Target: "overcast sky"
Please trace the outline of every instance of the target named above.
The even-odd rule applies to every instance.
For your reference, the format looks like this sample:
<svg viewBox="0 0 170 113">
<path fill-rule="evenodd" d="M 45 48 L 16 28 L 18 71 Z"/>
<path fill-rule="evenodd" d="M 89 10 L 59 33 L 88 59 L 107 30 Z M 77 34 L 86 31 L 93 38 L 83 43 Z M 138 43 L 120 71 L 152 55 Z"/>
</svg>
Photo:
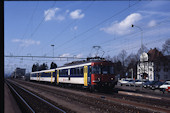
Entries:
<svg viewBox="0 0 170 113">
<path fill-rule="evenodd" d="M 4 25 L 5 37 L 5 55 L 25 55 L 52 56 L 53 52 L 52 43 L 54 46 L 54 56 L 74 56 L 81 57 L 94 56 L 96 51 L 91 47 L 96 46 L 101 46 L 99 53 L 101 56 L 105 51 L 104 57 L 109 55 L 112 57 L 119 54 L 122 49 L 126 50 L 128 54 L 137 52 L 141 45 L 141 30 L 143 30 L 143 43 L 148 49 L 156 47 L 162 49 L 162 45 L 166 40 L 170 38 L 170 1 L 109 1 L 38 1 L 5 1 L 4 15 L 5 21 Z M 5 58 L 5 72 L 8 73 L 12 71 L 17 67 L 22 67 L 27 68 L 27 72 L 31 71 L 32 64 L 37 62 L 41 64 L 44 62 L 49 65 L 53 59 L 19 58 Z M 56 63 L 60 66 L 67 62 L 71 62 L 71 59 L 67 61 L 63 61 L 59 59 L 55 59 L 55 63 Z M 133 24 L 139 27 L 131 27 L 132 23 Z M 140 27 L 141 29 L 137 28 Z"/>
</svg>

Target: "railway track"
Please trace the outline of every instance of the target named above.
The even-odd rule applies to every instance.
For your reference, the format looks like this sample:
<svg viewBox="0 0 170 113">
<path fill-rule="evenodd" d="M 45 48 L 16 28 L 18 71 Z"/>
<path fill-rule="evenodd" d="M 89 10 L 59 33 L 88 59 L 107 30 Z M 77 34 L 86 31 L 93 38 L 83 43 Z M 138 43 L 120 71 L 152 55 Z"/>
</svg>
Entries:
<svg viewBox="0 0 170 113">
<path fill-rule="evenodd" d="M 43 92 L 41 91 L 48 92 L 48 94 L 52 95 L 63 100 L 74 104 L 82 105 L 84 106 L 85 104 L 87 109 L 88 107 L 91 111 L 96 112 L 143 112 L 168 112 L 169 108 L 166 108 L 169 106 L 164 104 L 163 105 L 159 105 L 159 102 L 156 106 L 155 104 L 147 105 L 149 104 L 156 100 L 154 99 L 147 101 L 145 101 L 149 99 L 140 98 L 138 96 L 137 98 L 135 97 L 132 98 L 132 96 L 126 96 L 118 94 L 112 95 L 112 96 L 109 94 L 100 94 L 83 92 L 73 91 L 68 90 L 70 89 L 65 89 L 51 86 L 40 84 L 33 83 L 22 81 L 16 81 L 19 83 L 23 85 L 31 87 L 35 90 L 38 89 L 39 91 L 37 92 Z M 140 102 L 141 100 L 142 99 L 144 100 L 144 102 Z M 74 109 L 73 111 L 77 112 L 79 112 Z M 157 99 L 156 103 L 158 101 Z M 134 100 L 132 99 L 135 98 Z M 151 100 L 152 102 L 150 102 Z M 148 101 L 149 103 L 147 103 Z M 162 107 L 164 108 L 161 108 Z"/>
<path fill-rule="evenodd" d="M 12 83 L 8 81 L 6 81 L 6 83 L 9 87 L 14 96 L 17 100 L 18 103 L 20 107 L 22 112 L 31 113 L 65 113 L 67 112 L 62 109 L 54 105 L 46 100 L 45 100 L 42 98 L 20 86 L 16 84 Z"/>
<path fill-rule="evenodd" d="M 170 98 L 166 96 L 164 97 L 159 97 L 162 95 L 157 96 L 159 95 L 155 95 L 153 94 L 149 95 L 141 93 L 129 93 L 125 91 L 117 91 L 119 92 L 118 94 L 116 90 L 115 92 L 94 92 L 92 93 L 98 95 L 102 95 L 101 97 L 115 98 L 123 100 L 132 101 L 139 103 L 144 104 L 155 106 L 159 107 L 157 108 L 163 108 L 161 109 L 166 108 L 164 109 L 170 108 Z M 86 93 L 87 93 L 87 91 L 79 89 L 71 88 L 65 88 L 68 89 L 74 90 L 76 91 L 80 91 Z M 90 93 L 89 93 L 90 95 L 92 94 Z"/>
</svg>

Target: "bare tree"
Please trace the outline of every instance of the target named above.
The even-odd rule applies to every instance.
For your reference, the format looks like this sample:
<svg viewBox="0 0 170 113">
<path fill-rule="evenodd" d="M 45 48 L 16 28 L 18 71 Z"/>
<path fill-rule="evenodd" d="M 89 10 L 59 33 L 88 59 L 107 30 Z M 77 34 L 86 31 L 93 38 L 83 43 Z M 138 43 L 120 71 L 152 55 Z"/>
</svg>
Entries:
<svg viewBox="0 0 170 113">
<path fill-rule="evenodd" d="M 162 53 L 165 55 L 170 55 L 170 39 L 167 39 L 163 45 L 162 46 Z"/>
<path fill-rule="evenodd" d="M 112 59 L 113 62 L 115 63 L 119 61 L 118 56 L 114 56 Z"/>
<path fill-rule="evenodd" d="M 138 52 L 137 52 L 137 56 L 139 60 L 140 56 L 142 54 L 142 52 L 146 52 L 147 53 L 149 50 L 145 45 L 142 45 L 142 49 L 141 48 L 138 50 Z M 142 50 L 143 49 L 143 50 Z"/>
<path fill-rule="evenodd" d="M 118 58 L 119 56 L 121 63 L 122 61 L 123 68 L 125 65 L 124 64 L 127 54 L 128 53 L 124 50 L 123 50 L 119 53 Z"/>
<path fill-rule="evenodd" d="M 137 55 L 136 55 L 132 53 L 125 59 L 125 66 L 128 66 L 130 64 L 136 64 L 136 63 L 138 60 Z"/>
<path fill-rule="evenodd" d="M 119 53 L 118 58 L 119 56 L 121 63 L 122 61 L 122 68 L 123 66 L 122 72 L 123 70 L 123 76 L 125 76 L 125 70 L 124 72 L 125 66 L 125 61 L 127 54 L 128 53 L 124 50 L 123 50 Z"/>
<path fill-rule="evenodd" d="M 111 59 L 110 55 L 108 55 L 104 58 L 107 59 L 105 60 L 112 61 L 112 57 Z"/>
<path fill-rule="evenodd" d="M 129 77 L 132 77 L 133 74 L 133 79 L 135 77 L 136 79 L 136 77 L 137 63 L 139 59 L 138 59 L 136 54 L 131 53 L 125 60 L 125 64 L 127 68 L 126 67 L 126 72 L 128 72 Z"/>
</svg>

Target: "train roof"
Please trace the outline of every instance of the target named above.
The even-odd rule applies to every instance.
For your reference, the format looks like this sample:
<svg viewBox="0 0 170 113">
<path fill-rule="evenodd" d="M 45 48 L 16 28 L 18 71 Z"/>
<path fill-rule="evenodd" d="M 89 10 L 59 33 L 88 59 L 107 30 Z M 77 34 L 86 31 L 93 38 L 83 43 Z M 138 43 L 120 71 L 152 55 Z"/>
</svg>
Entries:
<svg viewBox="0 0 170 113">
<path fill-rule="evenodd" d="M 58 67 L 54 69 L 45 70 L 33 72 L 30 73 L 32 74 L 37 73 L 48 72 L 52 72 L 56 70 L 65 69 L 72 68 L 81 67 L 87 65 L 91 65 L 91 63 L 104 62 L 113 63 L 111 61 L 101 60 L 93 60 L 89 61 L 80 61 L 72 62 L 66 65 Z"/>
<path fill-rule="evenodd" d="M 47 72 L 54 72 L 56 70 L 54 69 L 47 69 L 49 70 L 44 70 L 33 72 L 30 73 L 32 74 L 40 73 Z"/>
<path fill-rule="evenodd" d="M 110 61 L 100 60 L 93 60 L 91 61 L 86 61 L 82 62 L 84 61 L 77 62 L 73 62 L 63 66 L 56 68 L 57 69 L 61 69 L 74 68 L 83 66 L 87 65 L 91 65 L 91 63 L 104 62 L 112 63 Z"/>
<path fill-rule="evenodd" d="M 57 70 L 64 69 L 72 68 L 81 67 L 87 65 L 91 65 L 91 62 L 86 63 L 76 64 L 63 66 L 56 68 Z"/>
</svg>

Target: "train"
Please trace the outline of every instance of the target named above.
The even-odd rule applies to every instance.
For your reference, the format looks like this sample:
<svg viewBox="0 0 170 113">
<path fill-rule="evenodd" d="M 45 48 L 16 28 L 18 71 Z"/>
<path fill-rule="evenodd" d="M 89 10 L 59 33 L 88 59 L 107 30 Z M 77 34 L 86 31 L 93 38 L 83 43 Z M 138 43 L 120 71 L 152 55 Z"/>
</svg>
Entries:
<svg viewBox="0 0 170 113">
<path fill-rule="evenodd" d="M 30 81 L 40 81 L 49 82 L 53 83 L 57 85 L 68 85 L 81 86 L 85 88 L 87 88 L 91 91 L 93 91 L 96 89 L 113 89 L 117 82 L 115 78 L 114 70 L 114 66 L 112 62 L 108 61 L 90 61 L 86 62 L 83 62 L 81 63 L 64 66 L 58 67 L 54 69 L 45 70 L 33 72 L 30 73 Z"/>
</svg>

